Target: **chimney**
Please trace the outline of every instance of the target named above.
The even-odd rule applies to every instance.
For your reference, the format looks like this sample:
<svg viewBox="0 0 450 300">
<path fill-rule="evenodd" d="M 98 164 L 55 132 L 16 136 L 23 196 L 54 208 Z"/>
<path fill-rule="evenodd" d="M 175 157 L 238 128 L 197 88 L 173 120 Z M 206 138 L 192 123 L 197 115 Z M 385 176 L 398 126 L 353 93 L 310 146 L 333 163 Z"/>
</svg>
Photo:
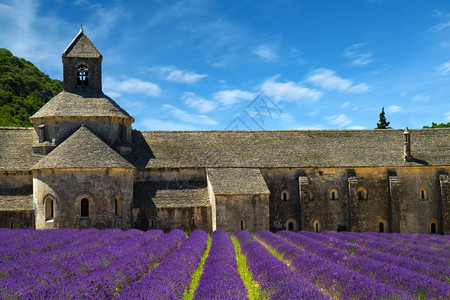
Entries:
<svg viewBox="0 0 450 300">
<path fill-rule="evenodd" d="M 403 134 L 403 141 L 404 147 L 403 145 L 404 151 L 403 157 L 404 161 L 411 161 L 413 157 L 412 157 L 411 153 L 410 134 L 409 130 L 406 126 L 406 128 Z"/>
</svg>

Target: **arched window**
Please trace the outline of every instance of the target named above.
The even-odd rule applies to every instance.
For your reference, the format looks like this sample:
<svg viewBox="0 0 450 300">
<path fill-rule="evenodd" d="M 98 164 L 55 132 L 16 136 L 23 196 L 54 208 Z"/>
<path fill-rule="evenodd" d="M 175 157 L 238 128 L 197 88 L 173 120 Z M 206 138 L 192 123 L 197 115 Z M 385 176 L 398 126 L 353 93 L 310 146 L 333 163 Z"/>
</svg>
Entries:
<svg viewBox="0 0 450 300">
<path fill-rule="evenodd" d="M 358 200 L 366 200 L 368 199 L 368 195 L 367 190 L 363 187 L 358 187 Z"/>
<path fill-rule="evenodd" d="M 123 213 L 123 204 L 121 196 L 116 196 L 114 203 L 114 207 L 115 217 L 120 218 L 122 217 Z"/>
<path fill-rule="evenodd" d="M 425 187 L 421 187 L 419 194 L 420 200 L 424 201 L 428 200 L 428 189 Z"/>
<path fill-rule="evenodd" d="M 311 191 L 308 191 L 309 195 L 309 200 L 312 201 L 314 200 L 314 195 L 313 191 L 309 190 Z"/>
<path fill-rule="evenodd" d="M 155 219 L 152 218 L 150 221 L 150 227 L 151 229 L 155 229 L 156 227 L 156 223 Z"/>
<path fill-rule="evenodd" d="M 330 200 L 339 200 L 339 193 L 337 189 L 334 188 L 330 190 Z"/>
<path fill-rule="evenodd" d="M 195 217 L 192 217 L 191 220 L 191 227 L 195 227 Z"/>
<path fill-rule="evenodd" d="M 437 234 L 438 229 L 437 225 L 437 221 L 436 220 L 432 220 L 430 223 L 430 234 Z"/>
<path fill-rule="evenodd" d="M 321 226 L 319 220 L 315 220 L 313 223 L 313 230 L 318 233 L 319 232 L 321 231 Z"/>
<path fill-rule="evenodd" d="M 89 77 L 88 67 L 84 65 L 81 65 L 77 67 L 77 73 L 76 71 L 77 77 L 77 85 L 80 86 L 88 86 L 89 84 L 88 76 Z"/>
<path fill-rule="evenodd" d="M 288 230 L 290 231 L 294 231 L 294 223 L 292 222 L 288 222 Z"/>
<path fill-rule="evenodd" d="M 378 227 L 378 232 L 383 233 L 384 233 L 384 223 L 383 222 L 379 222 Z"/>
<path fill-rule="evenodd" d="M 289 201 L 289 192 L 287 190 L 283 190 L 281 194 L 281 197 L 282 201 Z"/>
<path fill-rule="evenodd" d="M 240 219 L 240 228 L 241 230 L 245 230 L 245 220 L 244 219 Z"/>
<path fill-rule="evenodd" d="M 286 230 L 293 231 L 297 231 L 297 220 L 296 222 L 295 218 L 288 218 L 285 222 L 285 226 Z"/>
<path fill-rule="evenodd" d="M 54 199 L 50 197 L 46 197 L 44 205 L 45 205 L 45 215 L 46 221 L 49 221 L 54 219 Z"/>
<path fill-rule="evenodd" d="M 14 229 L 14 222 L 12 221 L 9 222 L 9 227 L 10 229 Z"/>
<path fill-rule="evenodd" d="M 81 217 L 89 217 L 89 200 L 86 198 L 82 198 L 81 201 L 80 205 L 81 207 Z"/>
</svg>

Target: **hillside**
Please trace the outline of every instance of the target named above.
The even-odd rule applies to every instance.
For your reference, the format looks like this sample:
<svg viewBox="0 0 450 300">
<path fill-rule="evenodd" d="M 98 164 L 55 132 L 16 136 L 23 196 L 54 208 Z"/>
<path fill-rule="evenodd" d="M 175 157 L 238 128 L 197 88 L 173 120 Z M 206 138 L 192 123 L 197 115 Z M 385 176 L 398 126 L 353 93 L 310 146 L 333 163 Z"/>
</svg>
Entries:
<svg viewBox="0 0 450 300">
<path fill-rule="evenodd" d="M 0 48 L 0 126 L 32 126 L 28 118 L 32 115 L 49 100 L 63 89 L 63 85 L 62 81 L 52 79 L 41 71 L 30 62 L 22 58 L 18 58 L 6 49 Z"/>
</svg>

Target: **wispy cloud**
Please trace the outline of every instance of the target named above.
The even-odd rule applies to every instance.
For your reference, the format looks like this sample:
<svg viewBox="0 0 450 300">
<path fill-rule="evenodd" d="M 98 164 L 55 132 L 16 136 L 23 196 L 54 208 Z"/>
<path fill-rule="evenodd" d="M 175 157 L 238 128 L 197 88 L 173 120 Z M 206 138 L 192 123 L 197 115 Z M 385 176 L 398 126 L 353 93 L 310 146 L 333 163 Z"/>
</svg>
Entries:
<svg viewBox="0 0 450 300">
<path fill-rule="evenodd" d="M 336 125 L 340 127 L 343 127 L 348 125 L 351 124 L 352 120 L 346 115 L 345 114 L 342 114 L 338 115 L 334 115 L 324 118 L 331 124 Z"/>
<path fill-rule="evenodd" d="M 448 28 L 449 26 L 450 28 L 450 21 L 444 21 L 446 22 L 442 22 L 437 24 L 431 28 L 431 31 L 437 31 L 439 32 L 444 30 Z"/>
<path fill-rule="evenodd" d="M 322 92 L 315 89 L 311 89 L 297 83 L 291 81 L 285 82 L 279 82 L 275 81 L 279 78 L 279 74 L 275 76 L 270 78 L 264 82 L 261 86 L 262 91 L 268 95 L 279 101 L 286 101 L 290 102 L 301 101 L 318 101 L 322 96 Z"/>
<path fill-rule="evenodd" d="M 445 119 L 446 121 L 450 121 L 450 112 L 446 112 L 448 113 L 445 113 Z"/>
<path fill-rule="evenodd" d="M 176 67 L 171 65 L 172 66 L 163 66 L 151 68 L 151 70 L 156 72 L 165 80 L 178 83 L 192 84 L 206 77 L 206 74 L 200 74 L 190 71 L 185 70 L 181 70 Z"/>
<path fill-rule="evenodd" d="M 229 107 L 233 105 L 242 101 L 252 100 L 255 96 L 255 94 L 237 89 L 233 89 L 235 90 L 225 90 L 217 92 L 213 95 L 213 99 L 221 103 L 226 107 Z"/>
<path fill-rule="evenodd" d="M 217 103 L 210 100 L 207 100 L 198 96 L 194 93 L 190 92 L 185 92 L 181 98 L 185 104 L 189 105 L 188 106 L 197 110 L 201 113 L 206 113 L 210 112 L 216 108 L 217 107 Z"/>
<path fill-rule="evenodd" d="M 263 45 L 259 45 L 252 49 L 252 53 L 256 55 L 264 60 L 269 61 L 275 61 L 279 58 L 275 51 L 274 47 L 267 44 L 261 44 Z"/>
<path fill-rule="evenodd" d="M 372 54 L 373 53 L 361 51 L 361 47 L 365 45 L 361 43 L 359 44 L 354 44 L 344 50 L 344 56 L 348 57 L 348 58 L 352 59 L 352 64 L 355 65 L 360 66 L 364 66 L 372 62 L 373 61 Z"/>
<path fill-rule="evenodd" d="M 164 104 L 163 109 L 167 110 L 170 115 L 175 118 L 181 121 L 186 122 L 190 124 L 209 125 L 216 125 L 219 123 L 205 115 L 197 115 L 191 114 L 181 109 L 180 109 L 168 104 Z"/>
<path fill-rule="evenodd" d="M 157 84 L 136 78 L 125 78 L 122 80 L 118 80 L 114 78 L 110 77 L 105 77 L 104 84 L 105 89 L 117 94 L 124 93 L 133 94 L 137 93 L 138 94 L 143 94 L 149 96 L 157 97 L 161 94 L 161 90 Z"/>
<path fill-rule="evenodd" d="M 141 122 L 139 127 L 143 130 L 196 130 L 195 126 L 179 123 L 178 123 L 171 121 L 166 121 L 155 119 L 146 119 Z"/>
<path fill-rule="evenodd" d="M 412 101 L 419 102 L 427 102 L 431 97 L 429 95 L 425 95 L 421 94 L 422 95 L 415 95 L 412 99 Z"/>
<path fill-rule="evenodd" d="M 450 61 L 448 61 L 440 65 L 436 68 L 438 72 L 442 74 L 443 75 L 447 75 L 450 71 Z"/>
<path fill-rule="evenodd" d="M 330 70 L 328 69 L 322 68 L 313 71 L 308 74 L 306 81 L 314 85 L 326 90 L 342 92 L 361 93 L 366 91 L 370 89 L 370 86 L 365 83 L 362 83 L 354 85 L 351 80 L 342 78 L 336 75 L 335 71 Z"/>
<path fill-rule="evenodd" d="M 402 111 L 402 108 L 400 106 L 396 105 L 391 105 L 387 107 L 386 112 L 391 114 L 394 113 Z"/>
</svg>

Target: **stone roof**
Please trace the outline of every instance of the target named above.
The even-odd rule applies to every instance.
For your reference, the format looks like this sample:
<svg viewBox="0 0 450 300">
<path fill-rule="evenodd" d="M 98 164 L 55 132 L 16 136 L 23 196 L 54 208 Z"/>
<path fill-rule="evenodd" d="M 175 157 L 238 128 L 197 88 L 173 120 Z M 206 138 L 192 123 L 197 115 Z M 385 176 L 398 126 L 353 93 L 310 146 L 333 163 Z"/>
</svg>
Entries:
<svg viewBox="0 0 450 300">
<path fill-rule="evenodd" d="M 206 207 L 210 205 L 207 189 L 206 188 L 190 189 L 183 188 L 177 189 L 164 188 L 164 186 L 160 186 L 152 182 L 137 182 L 134 186 L 134 208 L 176 208 L 199 207 Z"/>
<path fill-rule="evenodd" d="M 450 166 L 450 129 L 410 129 L 411 145 L 411 150 L 414 160 L 410 162 L 403 161 L 403 129 L 380 129 L 378 130 L 309 130 L 275 131 L 155 131 L 133 132 L 133 143 L 135 150 L 135 166 L 139 168 L 197 168 L 201 167 L 210 168 L 226 167 L 237 168 L 279 168 L 338 167 L 351 168 L 362 167 L 399 167 L 422 166 Z"/>
<path fill-rule="evenodd" d="M 206 170 L 209 181 L 215 195 L 232 195 L 265 194 L 269 194 L 270 192 L 262 175 L 259 169 L 241 168 L 215 168 Z"/>
<path fill-rule="evenodd" d="M 62 91 L 48 102 L 29 119 L 33 119 L 51 116 L 62 117 L 121 117 L 134 119 L 113 100 L 101 92 L 90 92 L 85 94 L 81 93 L 73 93 L 66 91 Z"/>
<path fill-rule="evenodd" d="M 78 130 L 51 152 L 39 161 L 32 169 L 54 169 L 77 168 L 134 168 L 131 164 L 115 151 L 101 140 L 87 128 L 82 126 Z"/>
<path fill-rule="evenodd" d="M 33 154 L 32 148 L 34 129 L 32 128 L 22 128 L 4 127 L 0 127 L 0 171 L 29 171 L 31 167 L 39 161 L 42 157 Z"/>
<path fill-rule="evenodd" d="M 82 28 L 77 35 L 65 50 L 62 56 L 65 57 L 89 58 L 101 58 L 102 56 L 100 52 L 90 40 L 84 33 Z"/>
<path fill-rule="evenodd" d="M 4 188 L 0 189 L 0 211 L 34 211 L 33 204 L 33 196 L 32 185 L 31 187 L 16 189 L 17 188 L 7 189 Z"/>
</svg>

